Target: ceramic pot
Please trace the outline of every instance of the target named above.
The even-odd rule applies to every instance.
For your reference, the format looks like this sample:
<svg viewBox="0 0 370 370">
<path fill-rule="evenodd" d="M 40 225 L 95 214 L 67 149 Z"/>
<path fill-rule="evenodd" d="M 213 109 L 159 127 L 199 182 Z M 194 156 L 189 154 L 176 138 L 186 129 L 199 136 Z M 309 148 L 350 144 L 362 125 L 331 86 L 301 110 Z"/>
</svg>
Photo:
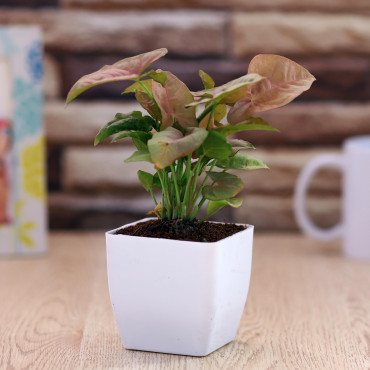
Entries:
<svg viewBox="0 0 370 370">
<path fill-rule="evenodd" d="M 246 229 L 217 242 L 196 242 L 121 235 L 115 235 L 115 229 L 106 233 L 108 277 L 110 295 L 114 313 L 123 345 L 127 349 L 197 356 L 205 356 L 233 340 L 236 335 L 248 293 L 251 271 L 253 232 L 253 226 L 247 225 Z M 143 219 L 129 225 L 147 220 Z"/>
</svg>

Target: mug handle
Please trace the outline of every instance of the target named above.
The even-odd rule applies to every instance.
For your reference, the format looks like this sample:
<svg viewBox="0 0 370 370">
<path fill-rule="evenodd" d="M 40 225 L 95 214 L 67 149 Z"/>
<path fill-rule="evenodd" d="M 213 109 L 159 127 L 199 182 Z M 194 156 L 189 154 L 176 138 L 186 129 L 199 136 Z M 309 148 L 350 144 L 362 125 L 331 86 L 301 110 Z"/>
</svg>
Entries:
<svg viewBox="0 0 370 370">
<path fill-rule="evenodd" d="M 308 188 L 313 177 L 318 170 L 324 167 L 333 167 L 343 172 L 344 166 L 343 167 L 344 158 L 342 154 L 324 154 L 314 158 L 303 168 L 298 177 L 295 188 L 294 197 L 294 207 L 295 217 L 299 226 L 303 231 L 303 232 L 317 240 L 326 241 L 339 238 L 343 235 L 343 225 L 340 223 L 328 229 L 321 228 L 314 224 L 308 215 L 306 210 L 305 203 Z"/>
</svg>

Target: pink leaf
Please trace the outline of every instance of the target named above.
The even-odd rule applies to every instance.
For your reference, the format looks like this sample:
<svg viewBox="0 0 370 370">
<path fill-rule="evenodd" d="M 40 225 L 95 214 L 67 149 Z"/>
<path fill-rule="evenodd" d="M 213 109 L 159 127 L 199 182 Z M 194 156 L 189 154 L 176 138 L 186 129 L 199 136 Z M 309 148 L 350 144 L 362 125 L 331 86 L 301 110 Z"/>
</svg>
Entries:
<svg viewBox="0 0 370 370">
<path fill-rule="evenodd" d="M 190 128 L 185 136 L 178 130 L 172 127 L 167 127 L 166 129 L 155 133 L 152 138 L 148 142 L 148 147 L 151 157 L 151 158 L 157 169 L 163 169 L 171 164 L 177 159 L 194 152 L 204 141 L 208 135 L 208 131 L 202 128 Z"/>
<path fill-rule="evenodd" d="M 125 80 L 134 80 L 138 78 L 148 66 L 166 54 L 168 49 L 162 48 L 150 52 L 127 58 L 117 62 L 112 65 L 107 65 L 95 72 L 84 76 L 77 81 L 71 89 L 68 94 L 66 102 L 69 103 L 83 92 L 93 86 L 109 82 Z"/>
<path fill-rule="evenodd" d="M 186 105 L 194 101 L 193 97 L 186 85 L 170 72 L 166 72 L 167 76 L 164 86 L 157 82 L 153 81 L 152 86 L 152 90 L 153 96 L 157 103 L 162 113 L 162 117 L 161 130 L 173 125 L 173 118 L 175 118 L 182 127 L 196 127 L 198 124 L 196 118 L 196 107 L 185 108 Z"/>
<path fill-rule="evenodd" d="M 249 93 L 249 97 L 236 102 L 229 112 L 227 120 L 231 123 L 237 123 L 243 121 L 253 114 L 269 110 L 283 106 L 289 103 L 303 92 L 309 89 L 315 78 L 309 71 L 293 61 L 278 55 L 265 55 L 261 54 L 253 58 L 249 65 L 248 74 L 256 73 L 266 78 L 257 83 L 248 87 Z"/>
</svg>

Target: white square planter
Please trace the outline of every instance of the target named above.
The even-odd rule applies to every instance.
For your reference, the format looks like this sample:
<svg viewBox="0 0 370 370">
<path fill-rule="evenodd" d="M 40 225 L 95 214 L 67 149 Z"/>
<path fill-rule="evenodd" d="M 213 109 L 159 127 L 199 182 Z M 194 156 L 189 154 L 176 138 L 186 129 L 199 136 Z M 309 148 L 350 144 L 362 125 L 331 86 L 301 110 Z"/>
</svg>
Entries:
<svg viewBox="0 0 370 370">
<path fill-rule="evenodd" d="M 209 243 L 150 238 L 114 234 L 117 229 L 106 233 L 108 274 L 109 287 L 112 305 L 123 345 L 128 349 L 197 356 L 205 356 L 233 340 L 236 334 L 247 297 L 251 271 L 253 232 L 253 226 L 247 225 L 247 229 L 217 242 Z"/>
</svg>

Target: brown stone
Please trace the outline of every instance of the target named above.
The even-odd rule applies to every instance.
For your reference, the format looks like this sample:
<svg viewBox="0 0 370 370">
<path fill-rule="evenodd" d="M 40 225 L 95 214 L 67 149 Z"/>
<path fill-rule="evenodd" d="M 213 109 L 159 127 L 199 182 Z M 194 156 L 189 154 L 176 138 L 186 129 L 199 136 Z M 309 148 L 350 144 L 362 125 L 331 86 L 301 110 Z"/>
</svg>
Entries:
<svg viewBox="0 0 370 370">
<path fill-rule="evenodd" d="M 251 131 L 238 135 L 249 140 L 257 146 L 262 144 L 267 146 L 278 145 L 285 147 L 299 145 L 333 145 L 338 146 L 347 136 L 370 134 L 369 118 L 370 114 L 370 104 L 344 103 L 325 102 L 321 103 L 310 103 L 292 103 L 287 106 L 261 114 L 268 122 L 280 129 L 280 133 L 264 131 Z M 80 101 L 74 101 L 66 109 L 62 101 L 46 102 L 45 109 L 45 117 L 48 139 L 50 143 L 58 144 L 81 143 L 92 145 L 94 137 L 102 126 L 107 122 L 118 112 L 128 112 L 142 108 L 135 102 L 123 102 L 92 101 L 88 102 Z"/>
<path fill-rule="evenodd" d="M 137 197 L 131 195 L 127 197 L 123 191 L 120 197 L 102 193 L 98 195 L 74 194 L 52 192 L 49 196 L 49 205 L 50 225 L 51 229 L 102 229 L 109 230 L 137 220 L 146 217 L 146 212 L 153 208 L 153 202 L 148 194 Z M 297 231 L 298 227 L 295 220 L 293 210 L 293 199 L 289 197 L 250 194 L 244 197 L 244 203 L 240 208 L 232 210 L 232 214 L 221 216 L 219 215 L 218 219 L 225 222 L 236 222 L 254 224 L 256 232 L 265 231 Z M 340 218 L 340 199 L 336 197 L 313 197 L 308 201 L 308 210 L 313 220 L 321 227 L 329 227 L 337 223 Z"/>
<path fill-rule="evenodd" d="M 248 65 L 247 61 L 220 60 L 205 58 L 194 60 L 189 59 L 190 53 L 187 58 L 175 59 L 170 59 L 173 50 L 169 50 L 169 57 L 162 58 L 150 67 L 154 69 L 159 68 L 166 71 L 170 71 L 186 84 L 190 90 L 195 91 L 203 89 L 202 83 L 198 73 L 200 69 L 206 71 L 215 81 L 218 86 L 230 80 L 239 77 L 247 72 Z M 126 56 L 115 54 L 113 55 L 99 55 L 93 58 L 83 55 L 67 55 L 64 59 L 63 67 L 64 85 L 64 91 L 65 95 L 74 83 L 78 79 L 84 74 L 93 72 L 107 64 L 112 64 Z M 90 98 L 119 99 L 132 97 L 132 95 L 121 96 L 121 92 L 128 86 L 130 82 L 116 82 L 99 86 L 96 88 L 86 91 L 80 98 Z"/>
<path fill-rule="evenodd" d="M 363 10 L 368 10 L 370 7 L 368 0 L 354 0 L 350 2 L 346 0 L 328 0 L 324 1 L 318 0 L 303 0 L 299 1 L 291 0 L 229 0 L 226 2 L 223 0 L 215 0 L 211 2 L 208 0 L 189 0 L 187 1 L 159 0 L 73 0 L 64 0 L 63 2 L 67 7 L 100 8 L 116 8 L 120 9 L 145 7 L 146 8 L 185 8 L 183 7 L 191 8 L 196 7 L 230 9 L 244 9 L 248 10 L 265 9 L 313 10 L 313 9 L 322 10 L 350 11 Z"/>
<path fill-rule="evenodd" d="M 115 147 L 98 147 L 94 148 L 78 147 L 69 147 L 65 149 L 63 159 L 63 172 L 64 188 L 68 190 L 77 189 L 108 189 L 113 187 L 120 188 L 139 188 L 139 192 L 143 192 L 140 184 L 137 178 L 137 172 L 139 169 L 152 173 L 154 168 L 152 164 L 145 162 L 138 162 L 124 163 L 124 160 L 130 156 L 136 149 L 134 146 L 123 146 L 115 145 Z"/>
<path fill-rule="evenodd" d="M 293 197 L 287 197 L 249 194 L 244 197 L 243 205 L 239 208 L 234 210 L 234 218 L 241 223 L 246 223 L 254 225 L 256 231 L 270 231 L 274 230 L 285 231 L 296 231 L 298 229 L 293 210 Z M 325 228 L 330 227 L 338 223 L 340 219 L 340 213 L 341 203 L 339 197 L 310 197 L 308 203 L 308 211 L 314 222 L 319 226 Z"/>
<path fill-rule="evenodd" d="M 55 99 L 61 97 L 61 87 L 62 89 L 61 80 L 61 72 L 60 67 L 58 63 L 54 57 L 49 54 L 45 54 L 43 62 L 44 64 L 44 77 L 43 81 L 45 98 L 48 99 Z"/>
<path fill-rule="evenodd" d="M 235 13 L 232 17 L 231 26 L 233 43 L 232 48 L 234 55 L 238 57 L 244 57 L 258 53 L 268 53 L 298 55 L 296 54 L 309 55 L 315 54 L 326 55 L 333 53 L 341 54 L 348 53 L 368 54 L 370 50 L 370 24 L 369 17 L 360 15 L 305 13 L 280 13 L 276 12 L 266 13 Z"/>
<path fill-rule="evenodd" d="M 153 165 L 145 162 L 123 163 L 124 159 L 129 157 L 135 149 L 132 145 L 123 146 L 90 148 L 82 147 L 66 147 L 63 159 L 63 171 L 64 186 L 67 190 L 82 189 L 96 192 L 100 189 L 128 189 L 133 188 L 142 189 L 137 177 L 138 169 L 153 173 L 154 171 Z M 269 166 L 271 170 L 235 171 L 238 176 L 242 178 L 245 188 L 242 193 L 265 194 L 278 194 L 292 196 L 298 175 L 304 166 L 315 156 L 329 152 L 325 150 L 309 150 L 305 149 L 277 150 L 259 149 L 248 153 L 263 160 Z M 313 180 L 310 188 L 311 194 L 340 194 L 340 174 L 336 171 L 327 169 L 320 172 Z M 330 152 L 338 152 L 331 150 Z"/>
<path fill-rule="evenodd" d="M 49 226 L 53 229 L 96 229 L 110 230 L 145 217 L 147 212 L 153 208 L 151 197 L 147 194 L 138 197 L 128 196 L 114 196 L 101 193 L 98 195 L 72 194 L 57 192 L 51 192 L 48 197 L 49 217 Z"/>
<path fill-rule="evenodd" d="M 280 133 L 264 131 L 250 131 L 239 135 L 239 137 L 249 140 L 254 144 L 277 145 L 287 146 L 290 145 L 336 145 L 341 144 L 344 139 L 349 136 L 370 134 L 369 116 L 370 116 L 370 104 L 342 103 L 322 103 L 293 103 L 287 106 L 261 114 L 260 116 L 267 120 L 270 124 L 280 129 Z"/>
<path fill-rule="evenodd" d="M 272 149 L 256 149 L 258 150 L 245 152 L 262 160 L 269 166 L 269 169 L 265 169 L 246 171 L 234 171 L 243 181 L 245 188 L 241 194 L 279 194 L 285 196 L 292 196 L 297 179 L 299 174 L 305 165 L 313 158 L 324 153 L 338 153 L 338 150 L 332 149 L 288 149 L 280 148 Z M 310 194 L 322 195 L 324 194 L 331 195 L 340 193 L 341 185 L 341 176 L 339 172 L 328 168 L 319 172 L 312 181 L 310 185 Z"/>
<path fill-rule="evenodd" d="M 63 101 L 50 101 L 45 103 L 45 116 L 47 137 L 50 144 L 67 144 L 83 143 L 92 147 L 95 137 L 103 125 L 111 120 L 117 112 L 126 113 L 135 110 L 143 110 L 137 102 L 127 102 L 123 104 L 113 102 L 101 101 L 88 102 L 80 101 L 74 101 L 66 107 Z"/>
<path fill-rule="evenodd" d="M 296 61 L 308 69 L 317 79 L 310 89 L 299 97 L 299 101 L 312 100 L 330 100 L 339 99 L 347 101 L 370 101 L 370 59 L 366 57 L 300 57 L 290 56 Z M 198 73 L 199 69 L 204 70 L 214 78 L 217 86 L 244 75 L 247 71 L 249 61 L 252 55 L 244 60 L 210 59 L 201 58 L 196 60 L 186 59 L 176 59 L 164 58 L 153 64 L 153 68 L 159 68 L 170 71 L 186 83 L 190 90 L 195 91 L 203 89 Z M 82 75 L 95 71 L 104 65 L 113 63 L 125 57 L 122 53 L 112 55 L 101 55 L 93 58 L 85 55 L 66 55 L 63 59 L 63 68 L 64 96 L 72 86 Z M 82 95 L 81 99 L 91 98 L 122 99 L 121 93 L 130 82 L 117 82 L 102 85 L 87 91 Z M 170 50 L 169 56 L 173 55 Z"/>
<path fill-rule="evenodd" d="M 1 0 L 1 6 L 18 7 L 25 7 L 30 8 L 43 7 L 48 6 L 46 7 L 51 7 L 51 6 L 55 7 L 59 5 L 59 0 Z"/>
<path fill-rule="evenodd" d="M 0 22 L 4 24 L 38 24 L 43 28 L 45 45 L 48 50 L 66 51 L 75 53 L 92 52 L 124 52 L 130 55 L 166 46 L 173 54 L 198 56 L 205 55 L 222 55 L 225 51 L 225 30 L 227 18 L 226 13 L 211 11 L 174 11 L 142 12 L 135 11 L 125 12 L 96 12 L 67 10 L 59 11 L 44 9 L 38 11 L 24 10 L 11 10 L 5 9 L 0 12 Z"/>
</svg>

